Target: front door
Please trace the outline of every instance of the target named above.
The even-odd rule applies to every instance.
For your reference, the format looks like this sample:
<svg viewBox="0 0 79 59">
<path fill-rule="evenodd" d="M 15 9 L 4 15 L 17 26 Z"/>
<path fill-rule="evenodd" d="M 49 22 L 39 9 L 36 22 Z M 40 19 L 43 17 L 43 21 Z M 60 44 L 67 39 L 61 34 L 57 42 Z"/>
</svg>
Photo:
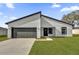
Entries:
<svg viewBox="0 0 79 59">
<path fill-rule="evenodd" d="M 44 36 L 48 36 L 48 28 L 44 28 L 43 30 L 44 34 Z"/>
</svg>

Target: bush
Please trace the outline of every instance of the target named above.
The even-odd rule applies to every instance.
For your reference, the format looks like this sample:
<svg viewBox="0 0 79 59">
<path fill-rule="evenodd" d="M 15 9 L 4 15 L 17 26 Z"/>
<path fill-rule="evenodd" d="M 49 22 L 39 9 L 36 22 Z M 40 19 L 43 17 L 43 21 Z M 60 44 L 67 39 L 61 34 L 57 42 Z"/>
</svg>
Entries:
<svg viewBox="0 0 79 59">
<path fill-rule="evenodd" d="M 79 34 L 73 34 L 74 37 L 79 37 Z"/>
</svg>

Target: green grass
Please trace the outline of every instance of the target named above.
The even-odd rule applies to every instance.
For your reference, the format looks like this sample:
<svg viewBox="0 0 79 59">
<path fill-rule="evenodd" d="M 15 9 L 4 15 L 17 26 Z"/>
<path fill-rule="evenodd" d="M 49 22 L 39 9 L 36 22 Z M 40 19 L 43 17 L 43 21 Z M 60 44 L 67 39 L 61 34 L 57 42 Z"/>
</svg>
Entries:
<svg viewBox="0 0 79 59">
<path fill-rule="evenodd" d="M 1 35 L 0 37 L 0 41 L 2 41 L 7 40 L 7 36 L 5 35 Z"/>
<path fill-rule="evenodd" d="M 79 55 L 79 36 L 76 36 L 72 37 L 56 37 L 51 39 L 55 39 L 52 41 L 35 41 L 35 42 L 29 54 L 32 55 Z"/>
</svg>

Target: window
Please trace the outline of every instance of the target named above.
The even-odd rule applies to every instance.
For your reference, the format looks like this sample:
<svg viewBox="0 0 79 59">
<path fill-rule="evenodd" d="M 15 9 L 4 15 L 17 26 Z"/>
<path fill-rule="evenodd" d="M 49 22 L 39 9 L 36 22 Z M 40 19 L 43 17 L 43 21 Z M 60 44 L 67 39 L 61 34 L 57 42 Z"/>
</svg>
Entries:
<svg viewBox="0 0 79 59">
<path fill-rule="evenodd" d="M 54 33 L 52 32 L 52 28 L 49 28 L 49 32 L 48 30 L 49 34 L 50 34 Z"/>
<path fill-rule="evenodd" d="M 62 32 L 63 36 L 65 34 L 67 34 L 67 28 L 66 27 L 62 27 L 61 31 L 62 29 Z"/>
</svg>

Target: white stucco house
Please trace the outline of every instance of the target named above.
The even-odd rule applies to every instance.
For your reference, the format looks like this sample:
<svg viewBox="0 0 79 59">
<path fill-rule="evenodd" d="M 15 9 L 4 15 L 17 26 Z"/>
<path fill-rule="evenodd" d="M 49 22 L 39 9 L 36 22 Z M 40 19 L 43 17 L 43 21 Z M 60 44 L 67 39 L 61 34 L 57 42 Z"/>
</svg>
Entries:
<svg viewBox="0 0 79 59">
<path fill-rule="evenodd" d="M 51 36 L 72 36 L 72 24 L 67 23 L 56 19 L 52 18 L 48 16 L 43 15 L 41 12 L 38 12 L 31 14 L 20 18 L 6 23 L 8 26 L 8 38 L 40 38 L 46 36 L 44 37 Z"/>
<path fill-rule="evenodd" d="M 7 28 L 0 27 L 0 36 L 5 35 L 7 35 Z"/>
</svg>

